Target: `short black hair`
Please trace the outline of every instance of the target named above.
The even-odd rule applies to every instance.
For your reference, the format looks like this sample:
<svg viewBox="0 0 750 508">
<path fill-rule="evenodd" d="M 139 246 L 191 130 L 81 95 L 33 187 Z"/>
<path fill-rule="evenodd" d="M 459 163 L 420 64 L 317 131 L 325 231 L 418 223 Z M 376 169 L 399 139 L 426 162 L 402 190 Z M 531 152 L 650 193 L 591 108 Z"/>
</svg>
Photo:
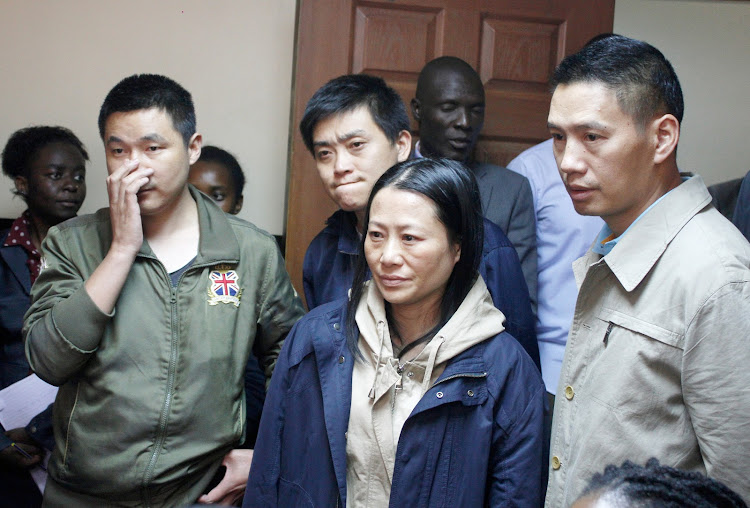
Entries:
<svg viewBox="0 0 750 508">
<path fill-rule="evenodd" d="M 85 161 L 89 161 L 89 156 L 82 142 L 71 130 L 60 126 L 32 126 L 15 131 L 8 140 L 2 152 L 2 169 L 4 174 L 11 178 L 27 175 L 31 162 L 41 149 L 52 143 L 59 142 L 69 144 L 78 150 Z"/>
<path fill-rule="evenodd" d="M 682 90 L 676 74 L 671 64 L 660 51 L 648 43 L 615 34 L 603 34 L 592 39 L 578 52 L 565 58 L 555 70 L 550 82 L 553 91 L 557 86 L 584 82 L 593 82 L 600 83 L 614 92 L 622 109 L 636 120 L 636 124 L 642 128 L 655 116 L 668 113 L 674 115 L 678 122 L 682 122 L 684 111 L 684 104 Z"/>
<path fill-rule="evenodd" d="M 220 164 L 226 168 L 229 172 L 235 188 L 235 200 L 238 200 L 242 195 L 242 191 L 245 184 L 245 177 L 242 169 L 236 158 L 229 152 L 219 147 L 211 145 L 202 146 L 200 158 L 195 162 L 214 162 Z"/>
<path fill-rule="evenodd" d="M 415 97 L 420 101 L 424 91 L 436 85 L 436 77 L 442 72 L 448 71 L 459 74 L 464 77 L 467 81 L 472 82 L 484 93 L 484 87 L 481 78 L 474 68 L 468 63 L 460 58 L 453 56 L 442 56 L 429 61 L 422 69 L 418 77 L 415 93 Z"/>
<path fill-rule="evenodd" d="M 644 508 L 733 508 L 748 508 L 740 496 L 723 484 L 698 472 L 689 472 L 661 465 L 656 458 L 652 458 L 643 467 L 627 460 L 620 466 L 608 465 L 603 472 L 595 475 L 581 496 L 595 495 L 600 496 L 610 494 L 622 500 L 624 506 L 636 506 Z"/>
<path fill-rule="evenodd" d="M 196 131 L 196 116 L 191 94 L 179 84 L 168 77 L 152 74 L 136 74 L 123 79 L 108 93 L 100 109 L 98 123 L 100 137 L 104 139 L 105 124 L 110 115 L 119 112 L 126 112 L 156 108 L 165 112 L 171 119 L 176 130 L 182 135 L 185 145 L 189 144 L 190 139 Z"/>
<path fill-rule="evenodd" d="M 382 78 L 363 74 L 349 74 L 332 79 L 314 93 L 307 105 L 299 127 L 305 144 L 310 152 L 314 154 L 313 145 L 313 131 L 319 122 L 333 115 L 349 112 L 361 106 L 367 107 L 374 121 L 391 143 L 395 143 L 401 131 L 409 131 L 410 125 L 405 106 L 401 98 L 395 90 L 387 85 Z"/>
<path fill-rule="evenodd" d="M 374 197 L 383 189 L 389 187 L 421 194 L 433 202 L 439 220 L 446 227 L 451 241 L 460 244 L 461 254 L 451 273 L 441 303 L 439 323 L 424 336 L 434 335 L 452 316 L 470 291 L 478 276 L 484 241 L 484 226 L 478 185 L 472 172 L 461 163 L 450 159 L 417 158 L 398 163 L 387 170 L 374 185 L 367 204 L 362 236 L 346 318 L 346 333 L 348 346 L 355 356 L 361 357 L 358 347 L 359 332 L 355 319 L 356 310 L 363 294 L 365 281 L 370 277 L 364 249 L 367 234 L 370 211 Z"/>
</svg>

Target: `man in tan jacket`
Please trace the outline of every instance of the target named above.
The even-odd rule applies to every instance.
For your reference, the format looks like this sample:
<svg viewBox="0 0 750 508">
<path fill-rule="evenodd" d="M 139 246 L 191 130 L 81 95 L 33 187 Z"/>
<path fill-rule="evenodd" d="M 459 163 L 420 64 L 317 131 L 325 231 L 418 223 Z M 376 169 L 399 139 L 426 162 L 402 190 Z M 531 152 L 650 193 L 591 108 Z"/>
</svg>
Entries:
<svg viewBox="0 0 750 508">
<path fill-rule="evenodd" d="M 642 464 L 655 455 L 664 465 L 707 473 L 750 500 L 750 479 L 745 462 L 750 449 L 750 245 L 725 218 L 710 205 L 711 198 L 700 176 L 681 178 L 675 155 L 683 112 L 682 91 L 672 66 L 656 48 L 642 42 L 613 34 L 593 40 L 578 53 L 566 58 L 555 71 L 552 82 L 554 89 L 548 121 L 559 171 L 578 214 L 601 216 L 606 224 L 590 251 L 573 265 L 580 291 L 564 357 L 554 413 L 550 477 L 546 500 L 547 507 L 567 507 L 577 498 L 593 474 L 627 459 Z"/>
</svg>

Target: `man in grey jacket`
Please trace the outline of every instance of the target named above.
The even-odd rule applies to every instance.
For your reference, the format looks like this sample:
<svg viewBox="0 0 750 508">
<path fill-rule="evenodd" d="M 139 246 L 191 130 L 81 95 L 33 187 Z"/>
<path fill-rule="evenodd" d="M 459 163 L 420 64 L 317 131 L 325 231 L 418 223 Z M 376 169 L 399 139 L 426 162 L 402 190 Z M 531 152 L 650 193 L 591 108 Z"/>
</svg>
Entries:
<svg viewBox="0 0 750 508">
<path fill-rule="evenodd" d="M 60 387 L 54 410 L 55 443 L 44 500 L 46 506 L 180 506 L 200 502 L 234 502 L 243 492 L 253 451 L 234 449 L 242 441 L 244 429 L 244 369 L 254 344 L 269 379 L 287 332 L 303 313 L 301 303 L 291 285 L 273 237 L 242 220 L 227 215 L 208 198 L 187 184 L 189 166 L 200 156 L 202 137 L 197 133 L 192 97 L 181 85 L 161 75 L 133 75 L 121 81 L 108 94 L 100 110 L 99 127 L 107 156 L 109 207 L 52 228 L 42 246 L 47 264 L 32 290 L 32 305 L 25 318 L 26 353 L 32 368 L 41 378 Z M 209 484 L 222 464 L 227 469 L 222 481 L 212 489 Z"/>
<path fill-rule="evenodd" d="M 506 168 L 487 163 L 480 163 L 474 159 L 474 151 L 484 122 L 485 104 L 485 92 L 480 77 L 470 65 L 457 57 L 443 56 L 428 62 L 419 74 L 415 96 L 411 102 L 412 115 L 419 126 L 419 140 L 415 145 L 414 156 L 443 157 L 462 162 L 472 169 L 479 185 L 482 211 L 486 218 L 500 227 L 516 249 L 528 288 L 534 315 L 537 307 L 537 265 L 535 215 L 531 186 L 526 178 Z"/>
<path fill-rule="evenodd" d="M 578 213 L 600 216 L 606 223 L 590 250 L 573 264 L 579 293 L 564 356 L 554 411 L 550 475 L 545 506 L 566 508 L 578 497 L 593 474 L 627 460 L 643 465 L 652 456 L 670 467 L 698 471 L 722 482 L 750 501 L 750 480 L 745 463 L 750 451 L 750 244 L 711 204 L 711 197 L 700 177 L 681 177 L 675 159 L 683 112 L 683 98 L 677 75 L 662 53 L 649 44 L 614 34 L 594 39 L 579 52 L 564 59 L 552 76 L 553 92 L 548 120 L 555 157 L 562 179 Z"/>
</svg>

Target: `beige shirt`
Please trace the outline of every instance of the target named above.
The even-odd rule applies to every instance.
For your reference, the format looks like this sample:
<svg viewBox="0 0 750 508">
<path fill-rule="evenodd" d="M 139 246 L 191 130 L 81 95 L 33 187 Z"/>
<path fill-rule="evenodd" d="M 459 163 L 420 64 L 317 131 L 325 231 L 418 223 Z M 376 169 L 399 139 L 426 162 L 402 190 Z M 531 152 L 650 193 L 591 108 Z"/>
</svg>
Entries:
<svg viewBox="0 0 750 508">
<path fill-rule="evenodd" d="M 602 472 L 608 464 L 620 465 L 625 459 L 641 464 L 656 456 L 664 465 L 701 472 L 720 480 L 750 502 L 750 257 L 750 245 L 733 226 L 710 205 L 711 198 L 700 177 L 693 177 L 669 193 L 636 223 L 605 258 L 590 251 L 573 265 L 580 291 L 568 340 L 555 405 L 551 451 L 551 464 L 546 507 L 568 507 L 578 497 L 594 473 Z"/>
<path fill-rule="evenodd" d="M 479 277 L 462 304 L 448 322 L 413 360 L 399 367 L 399 360 L 394 356 L 382 297 L 374 284 L 369 283 L 356 314 L 356 320 L 360 330 L 360 348 L 365 360 L 355 362 L 352 377 L 352 396 L 347 438 L 347 507 L 388 507 L 399 436 L 406 421 L 421 399 L 442 373 L 449 360 L 473 346 L 503 331 L 505 317 L 493 304 L 483 279 Z"/>
</svg>

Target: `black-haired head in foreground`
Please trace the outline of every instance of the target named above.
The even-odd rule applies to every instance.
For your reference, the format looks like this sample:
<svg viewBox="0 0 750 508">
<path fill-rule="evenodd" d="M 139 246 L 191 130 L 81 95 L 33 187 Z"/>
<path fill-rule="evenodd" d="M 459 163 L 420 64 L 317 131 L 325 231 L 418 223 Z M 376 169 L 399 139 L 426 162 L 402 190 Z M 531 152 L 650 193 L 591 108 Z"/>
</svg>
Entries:
<svg viewBox="0 0 750 508">
<path fill-rule="evenodd" d="M 723 484 L 698 472 L 689 472 L 661 465 L 656 458 L 651 458 L 644 467 L 626 460 L 621 466 L 610 465 L 605 468 L 604 472 L 594 475 L 581 497 L 574 503 L 573 508 L 582 508 L 590 506 L 618 508 L 622 507 L 659 508 L 743 508 L 747 506 L 740 496 Z"/>
</svg>

